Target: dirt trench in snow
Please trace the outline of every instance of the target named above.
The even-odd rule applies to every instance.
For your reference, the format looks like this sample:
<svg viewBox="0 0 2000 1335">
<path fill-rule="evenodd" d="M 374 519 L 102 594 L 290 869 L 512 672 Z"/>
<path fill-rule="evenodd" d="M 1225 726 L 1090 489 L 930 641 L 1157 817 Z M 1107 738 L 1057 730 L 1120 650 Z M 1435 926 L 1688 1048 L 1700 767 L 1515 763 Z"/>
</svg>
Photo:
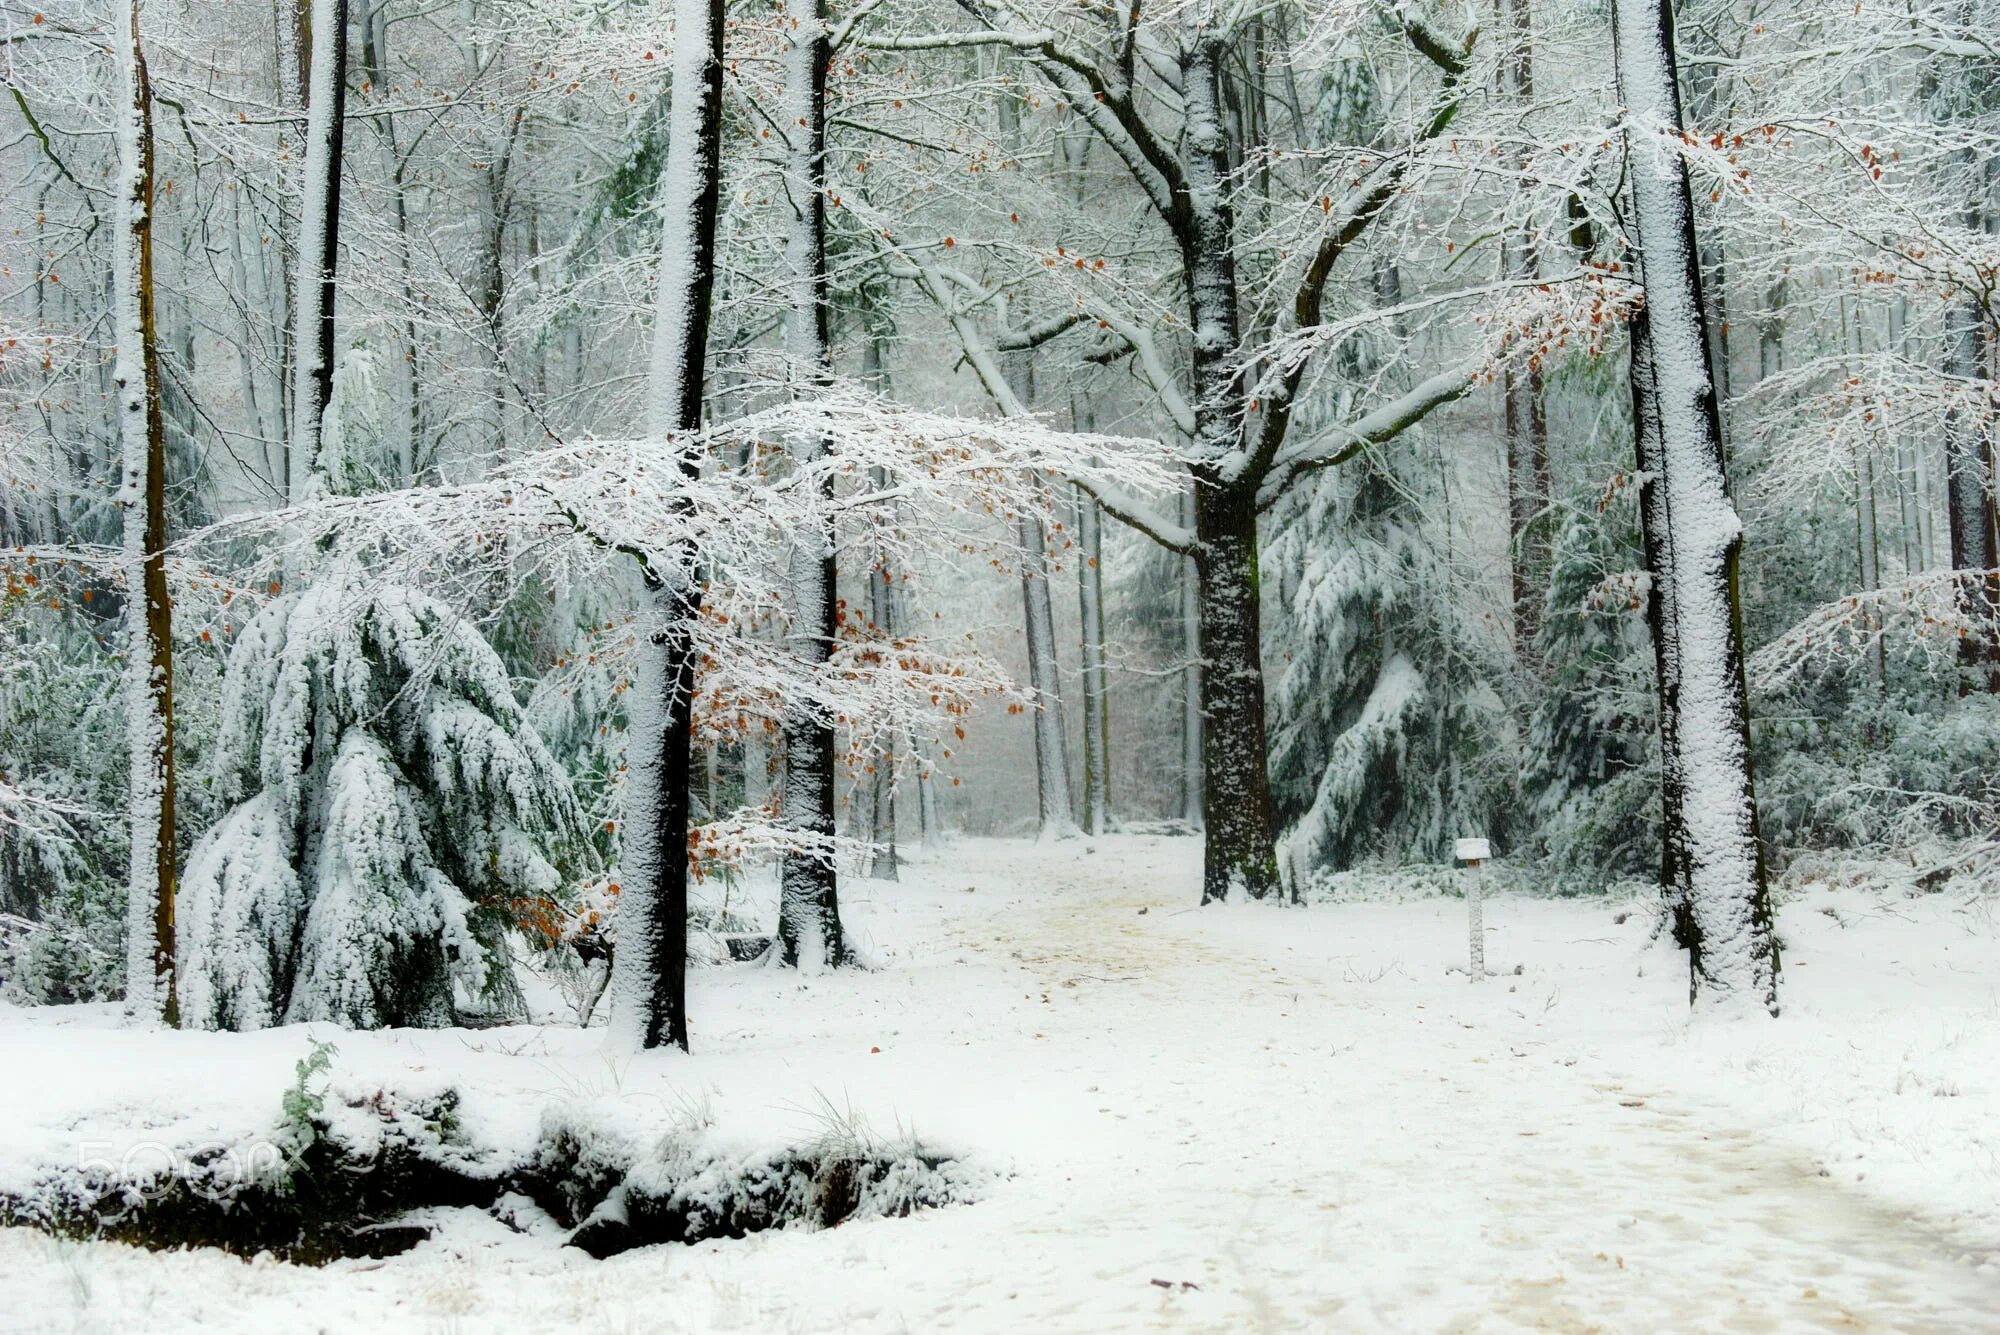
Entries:
<svg viewBox="0 0 2000 1335">
<path fill-rule="evenodd" d="M 1992 1330 L 2000 1327 L 2000 1260 L 1929 1221 L 1886 1207 L 1735 1122 L 1727 1109 L 1684 1092 L 1592 1075 L 1589 1057 L 1564 1063 L 1518 1019 L 1467 1002 L 1465 981 L 1424 975 L 1391 990 L 1294 921 L 1342 913 L 1230 907 L 1226 935 L 1196 916 L 1191 877 L 1122 865 L 1102 852 L 1064 860 L 1064 885 L 1030 893 L 961 937 L 964 947 L 1013 959 L 1047 997 L 1069 994 L 1078 1004 L 1038 1008 L 1053 1063 L 1071 1046 L 1104 1037 L 1128 1059 L 1100 1078 L 1089 1051 L 1077 1053 L 1074 1076 L 1119 1111 L 1117 1134 L 1058 1167 L 1071 1204 L 1064 1229 L 1135 1233 L 1170 1251 L 1179 1228 L 1209 1242 L 1169 1276 L 1190 1279 L 1229 1326 L 1272 1329 L 1309 1327 L 1790 1330 L 1799 1329 Z M 1032 869 L 993 869 L 1032 886 Z"/>
</svg>

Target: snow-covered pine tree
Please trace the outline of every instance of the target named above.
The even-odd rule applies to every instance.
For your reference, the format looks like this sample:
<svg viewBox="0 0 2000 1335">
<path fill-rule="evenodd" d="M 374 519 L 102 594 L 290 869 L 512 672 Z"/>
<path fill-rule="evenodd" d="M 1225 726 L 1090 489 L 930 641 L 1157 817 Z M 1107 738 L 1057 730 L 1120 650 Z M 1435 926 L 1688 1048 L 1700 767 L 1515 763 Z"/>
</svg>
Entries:
<svg viewBox="0 0 2000 1335">
<path fill-rule="evenodd" d="M 185 1024 L 242 1030 L 315 1019 L 359 1028 L 449 1025 L 466 1010 L 504 1008 L 515 999 L 504 933 L 522 905 L 540 903 L 579 883 L 595 863 L 567 777 L 528 722 L 501 661 L 472 624 L 437 600 L 407 587 L 372 583 L 358 560 L 339 557 L 309 588 L 274 599 L 244 628 L 229 660 L 215 761 L 218 784 L 233 804 L 190 855 L 182 893 L 181 1004 Z"/>
<path fill-rule="evenodd" d="M 1614 475 L 1609 495 L 1574 486 L 1557 499 L 1548 582 L 1536 620 L 1535 654 L 1547 674 L 1536 686 L 1522 757 L 1522 793 L 1534 817 L 1539 850 L 1558 874 L 1572 874 L 1593 887 L 1616 875 L 1645 876 L 1658 870 L 1658 747 L 1650 636 L 1641 586 L 1628 575 L 1642 564 L 1630 480 L 1623 473 Z"/>
<path fill-rule="evenodd" d="M 1310 479 L 1282 508 L 1269 560 L 1285 576 L 1276 591 L 1284 614 L 1274 625 L 1280 665 L 1272 692 L 1274 797 L 1285 831 L 1280 855 L 1295 886 L 1318 871 L 1343 869 L 1370 855 L 1436 860 L 1467 830 L 1489 831 L 1505 808 L 1509 764 L 1501 693 L 1504 646 L 1465 604 L 1466 579 L 1422 522 L 1427 502 L 1444 505 L 1444 467 L 1436 452 L 1404 443 L 1353 472 Z"/>
</svg>

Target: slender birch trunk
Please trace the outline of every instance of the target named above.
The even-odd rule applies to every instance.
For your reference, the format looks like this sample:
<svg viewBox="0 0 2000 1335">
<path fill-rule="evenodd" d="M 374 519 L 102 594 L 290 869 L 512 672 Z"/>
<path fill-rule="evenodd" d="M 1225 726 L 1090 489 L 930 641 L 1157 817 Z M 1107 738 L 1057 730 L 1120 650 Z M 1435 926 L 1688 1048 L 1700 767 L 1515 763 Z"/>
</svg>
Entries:
<svg viewBox="0 0 2000 1335">
<path fill-rule="evenodd" d="M 125 85 L 117 134 L 120 174 L 114 268 L 117 347 L 114 373 L 122 462 L 118 503 L 122 513 L 127 635 L 125 685 L 129 755 L 128 804 L 130 847 L 128 883 L 126 1007 L 140 1023 L 179 1024 L 175 983 L 176 799 L 171 602 L 166 579 L 165 453 L 155 317 L 152 222 L 155 203 L 152 98 L 140 33 L 137 0 L 118 6 L 118 35 Z"/>
<path fill-rule="evenodd" d="M 1677 143 L 1681 130 L 1671 13 L 1665 0 L 1613 0 L 1618 83 L 1627 109 L 1634 219 L 1648 308 L 1641 349 L 1649 406 L 1640 428 L 1641 450 L 1652 454 L 1649 551 L 1659 592 L 1662 729 L 1677 754 L 1664 780 L 1668 806 L 1678 810 L 1667 831 L 1681 845 L 1668 854 L 1675 916 L 1689 950 L 1691 998 L 1715 1003 L 1760 1004 L 1776 1014 L 1778 961 L 1752 781 L 1737 572 L 1742 529 L 1728 490 L 1688 177 Z"/>
<path fill-rule="evenodd" d="M 692 702 L 699 656 L 693 630 L 701 599 L 695 552 L 684 551 L 671 568 L 645 570 L 652 629 L 642 637 L 631 705 L 619 933 L 610 986 L 612 1005 L 609 1041 L 617 1049 L 631 1051 L 669 1045 L 687 1049 L 686 966 Z M 715 269 L 715 240 L 720 181 L 723 0 L 676 0 L 668 151 L 662 178 L 662 235 L 654 348 L 644 429 L 664 441 L 700 430 Z"/>
</svg>

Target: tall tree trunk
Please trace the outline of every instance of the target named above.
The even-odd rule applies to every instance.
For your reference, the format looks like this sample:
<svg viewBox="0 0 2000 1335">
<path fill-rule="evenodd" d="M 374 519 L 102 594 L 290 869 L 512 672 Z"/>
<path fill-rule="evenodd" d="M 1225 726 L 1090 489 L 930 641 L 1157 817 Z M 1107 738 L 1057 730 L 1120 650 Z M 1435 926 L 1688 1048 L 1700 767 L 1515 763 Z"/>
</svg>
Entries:
<svg viewBox="0 0 2000 1335">
<path fill-rule="evenodd" d="M 137 0 L 119 6 L 118 28 L 125 83 L 118 130 L 120 182 L 114 256 L 117 332 L 115 376 L 122 457 L 120 493 L 126 578 L 127 657 L 125 683 L 129 756 L 129 844 L 126 1010 L 144 1023 L 179 1024 L 174 971 L 176 864 L 173 674 L 170 596 L 166 579 L 165 440 L 156 344 L 152 222 L 155 206 L 152 99 L 140 32 Z"/>
<path fill-rule="evenodd" d="M 1515 655 L 1523 663 L 1531 658 L 1539 625 L 1540 592 L 1549 568 L 1549 544 L 1533 523 L 1549 505 L 1550 489 L 1546 412 L 1540 366 L 1509 359 L 1501 369 L 1507 451 Z M 1525 113 L 1534 96 L 1532 38 L 1528 0 L 1497 0 L 1506 8 L 1501 17 L 1510 26 L 1510 48 L 1498 74 L 1503 89 Z M 1504 241 L 1504 265 L 1509 278 L 1530 279 L 1540 271 L 1531 226 Z"/>
<path fill-rule="evenodd" d="M 388 161 L 397 246 L 398 271 L 403 305 L 400 330 L 402 342 L 401 375 L 405 396 L 404 434 L 398 449 L 398 486 L 414 485 L 423 465 L 424 407 L 418 359 L 419 342 L 415 319 L 418 302 L 412 266 L 413 247 L 409 222 L 407 171 L 393 114 L 372 118 Z M 387 26 L 384 7 L 377 5 L 365 9 L 361 18 L 363 75 L 374 88 L 386 94 Z"/>
<path fill-rule="evenodd" d="M 870 860 L 869 873 L 872 879 L 898 881 L 898 864 L 895 798 L 898 752 L 896 728 L 883 728 L 868 787 Z M 874 634 L 888 641 L 894 638 L 897 622 L 890 572 L 878 562 L 868 575 L 870 614 Z M 879 492 L 888 486 L 887 470 L 876 468 L 872 485 Z"/>
<path fill-rule="evenodd" d="M 701 595 L 693 552 L 683 552 L 677 570 L 646 570 L 652 627 L 642 639 L 631 707 L 619 934 L 611 981 L 611 1044 L 625 1050 L 689 1045 L 685 994 L 692 703 L 699 656 L 693 632 Z M 700 429 L 713 289 L 720 174 L 723 0 L 677 0 L 668 150 L 662 176 L 662 236 L 654 349 L 645 429 L 659 438 L 683 437 Z"/>
<path fill-rule="evenodd" d="M 1182 661 L 1181 714 L 1180 819 L 1192 830 L 1201 831 L 1204 827 L 1202 676 L 1200 621 L 1200 575 L 1193 557 L 1179 559 L 1180 624 Z M 1191 489 L 1181 497 L 1181 521 L 1190 531 L 1195 527 L 1194 498 Z"/>
<path fill-rule="evenodd" d="M 1661 760 L 1661 888 L 1668 902 L 1674 939 L 1684 949 L 1693 949 L 1697 937 L 1682 882 L 1680 856 L 1687 839 L 1681 811 L 1685 784 L 1679 752 L 1679 693 L 1677 661 L 1668 651 L 1674 624 L 1673 583 L 1664 574 L 1671 566 L 1671 523 L 1666 501 L 1665 471 L 1647 311 L 1641 309 L 1631 321 L 1630 382 L 1636 451 L 1639 508 L 1645 568 L 1648 573 L 1647 622 L 1654 651 Z"/>
<path fill-rule="evenodd" d="M 1958 643 L 1960 695 L 1977 691 L 2000 692 L 2000 588 L 1991 574 L 2000 563 L 1993 493 L 1992 446 L 1985 414 L 1973 409 L 1954 409 L 1946 423 L 1946 490 L 1951 564 L 1959 579 L 1958 600 L 1971 629 Z M 1960 294 L 1947 308 L 1947 367 L 1953 375 L 1983 386 L 1986 382 L 1986 348 L 1978 312 L 1970 298 Z"/>
<path fill-rule="evenodd" d="M 1222 901 L 1238 891 L 1259 899 L 1281 890 L 1272 827 L 1262 666 L 1256 496 L 1258 479 L 1226 475 L 1218 464 L 1237 450 L 1235 356 L 1241 342 L 1227 173 L 1227 143 L 1220 114 L 1221 41 L 1201 34 L 1190 44 L 1182 61 L 1189 208 L 1180 239 L 1192 328 L 1196 535 L 1202 677 L 1204 822 L 1206 835 L 1202 902 Z"/>
<path fill-rule="evenodd" d="M 1016 540 L 1019 553 L 1025 647 L 1028 664 L 1028 683 L 1034 698 L 1029 708 L 1033 732 L 1037 801 L 1037 833 L 1040 838 L 1066 838 L 1079 832 L 1069 781 L 1069 751 L 1055 634 L 1046 531 L 1032 506 L 1016 518 Z M 1021 406 L 1031 410 L 1036 397 L 1033 350 L 1030 345 L 1007 353 L 1007 377 Z M 1008 87 L 995 105 L 1000 132 L 1004 140 L 1019 144 L 1020 88 Z M 1044 499 L 1041 479 L 1031 476 L 1024 481 L 1037 503 Z M 1013 70 L 1020 68 L 1011 57 L 1002 57 L 1002 69 Z"/>
<path fill-rule="evenodd" d="M 307 497 L 318 460 L 320 434 L 330 395 L 335 362 L 335 327 L 349 0 L 322 0 L 326 10 L 311 24 L 311 56 L 304 166 L 293 311 L 294 377 L 287 487 L 289 498 L 296 504 Z"/>
<path fill-rule="evenodd" d="M 1280 885 L 1271 826 L 1270 789 L 1265 761 L 1266 727 L 1260 639 L 1260 590 L 1254 493 L 1210 484 L 1197 497 L 1199 556 L 1203 788 L 1206 840 L 1202 902 L 1222 901 L 1239 892 L 1258 899 L 1279 893 Z"/>
<path fill-rule="evenodd" d="M 893 725 L 881 731 L 869 792 L 870 877 L 890 881 L 898 880 L 900 859 L 897 847 L 897 803 L 900 728 Z M 893 641 L 904 621 L 899 609 L 900 593 L 884 553 L 878 552 L 867 581 L 873 634 L 886 641 Z M 871 301 L 863 310 L 862 383 L 872 392 L 886 395 L 890 387 L 882 356 L 889 323 L 878 306 Z M 886 491 L 890 482 L 887 468 L 871 469 L 871 488 L 879 494 Z"/>
<path fill-rule="evenodd" d="M 808 398 L 823 391 L 829 375 L 829 309 L 826 265 L 825 98 L 830 49 L 824 0 L 794 0 L 787 44 L 784 132 L 787 136 L 786 173 L 793 216 L 787 243 L 789 292 L 786 341 L 795 398 Z M 786 828 L 823 846 L 786 852 L 782 861 L 778 949 L 783 964 L 834 967 L 848 959 L 838 912 L 837 870 L 829 844 L 835 832 L 835 729 L 817 701 L 795 697 L 786 702 L 783 718 L 786 774 L 781 813 Z M 791 654 L 813 670 L 826 664 L 837 632 L 836 563 L 830 513 L 822 509 L 817 527 L 800 526 L 791 555 L 791 622 L 787 640 Z M 825 453 L 825 441 L 804 436 L 791 444 L 796 466 L 813 465 Z M 832 500 L 831 474 L 819 486 L 822 501 Z"/>
<path fill-rule="evenodd" d="M 1034 513 L 1025 510 L 1016 520 L 1029 681 L 1034 698 L 1031 705 L 1038 804 L 1038 836 L 1045 838 L 1063 838 L 1077 834 L 1078 828 L 1070 791 L 1068 742 L 1062 700 L 1045 529 Z M 1039 490 L 1041 483 L 1031 478 L 1026 485 Z"/>
<path fill-rule="evenodd" d="M 945 831 L 937 797 L 936 783 L 929 756 L 927 755 L 918 760 L 918 784 L 920 845 L 925 852 L 934 852 L 943 847 Z"/>
<path fill-rule="evenodd" d="M 1094 497 L 1077 489 L 1079 606 L 1081 627 L 1081 684 L 1083 707 L 1083 826 L 1088 835 L 1103 835 L 1110 822 L 1110 761 L 1102 566 L 1102 510 Z"/>
<path fill-rule="evenodd" d="M 1864 447 L 1858 458 L 1856 508 L 1857 530 L 1857 571 L 1862 589 L 1873 594 L 1883 587 L 1875 461 Z M 1868 656 L 1870 669 L 1878 701 L 1885 701 L 1887 693 L 1886 650 L 1881 635 L 1874 634 Z M 1866 345 L 1860 303 L 1855 303 L 1851 309 L 1843 298 L 1843 324 L 1851 324 L 1853 350 L 1858 365 L 1865 361 Z M 1880 622 L 1872 611 L 1865 615 L 1871 631 L 1880 631 Z M 1866 730 L 1870 740 L 1875 738 L 1876 726 L 1872 721 Z"/>
<path fill-rule="evenodd" d="M 1666 776 L 1682 842 L 1672 858 L 1688 936 L 1691 998 L 1759 1004 L 1776 1014 L 1778 961 L 1752 781 L 1738 583 L 1741 524 L 1728 494 L 1719 411 L 1707 333 L 1687 168 L 1675 142 L 1681 130 L 1671 15 L 1665 0 L 1613 0 L 1618 83 L 1627 112 L 1634 215 L 1648 308 L 1644 354 L 1650 381 L 1650 416 L 1657 427 L 1658 501 L 1665 526 L 1654 579 L 1662 583 L 1662 725 L 1676 739 L 1677 767 Z"/>
</svg>

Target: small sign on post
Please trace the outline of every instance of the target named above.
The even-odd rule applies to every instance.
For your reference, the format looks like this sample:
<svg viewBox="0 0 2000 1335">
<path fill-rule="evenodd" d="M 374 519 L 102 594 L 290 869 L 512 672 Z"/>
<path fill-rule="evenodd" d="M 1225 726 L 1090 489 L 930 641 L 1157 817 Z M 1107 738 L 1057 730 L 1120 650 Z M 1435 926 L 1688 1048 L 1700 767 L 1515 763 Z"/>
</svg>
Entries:
<svg viewBox="0 0 2000 1335">
<path fill-rule="evenodd" d="M 1485 976 L 1484 955 L 1483 902 L 1484 863 L 1491 858 L 1490 842 L 1486 838 L 1470 837 L 1457 839 L 1455 843 L 1455 857 L 1473 869 L 1474 877 L 1467 893 L 1469 940 L 1469 976 L 1474 983 L 1482 981 Z"/>
</svg>

